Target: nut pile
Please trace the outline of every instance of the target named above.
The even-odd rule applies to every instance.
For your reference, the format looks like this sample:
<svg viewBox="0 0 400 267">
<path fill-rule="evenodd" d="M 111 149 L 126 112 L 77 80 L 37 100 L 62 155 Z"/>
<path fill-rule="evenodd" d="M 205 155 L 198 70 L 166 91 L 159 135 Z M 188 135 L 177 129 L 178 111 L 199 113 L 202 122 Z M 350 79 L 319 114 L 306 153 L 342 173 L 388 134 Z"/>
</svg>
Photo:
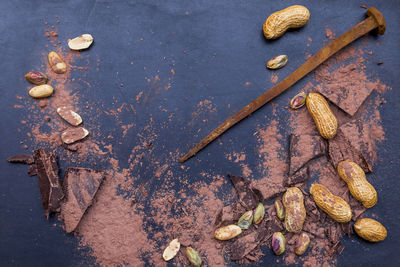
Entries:
<svg viewBox="0 0 400 267">
<path fill-rule="evenodd" d="M 74 127 L 65 130 L 61 135 L 61 139 L 66 145 L 71 144 L 81 140 L 89 135 L 89 131 L 82 127 L 73 128 L 83 123 L 80 115 L 68 107 L 60 107 L 56 109 L 60 117 Z M 41 72 L 29 72 L 25 75 L 25 79 L 32 84 L 36 85 L 29 90 L 29 94 L 32 98 L 36 98 L 38 99 L 50 97 L 54 93 L 54 88 L 49 84 L 47 84 L 48 80 L 47 76 Z M 65 74 L 67 71 L 67 65 L 59 54 L 53 51 L 48 54 L 48 61 L 50 66 L 54 73 L 59 74 Z M 84 34 L 80 36 L 68 41 L 68 44 L 71 50 L 82 50 L 87 48 L 93 43 L 93 37 L 89 34 Z"/>
</svg>

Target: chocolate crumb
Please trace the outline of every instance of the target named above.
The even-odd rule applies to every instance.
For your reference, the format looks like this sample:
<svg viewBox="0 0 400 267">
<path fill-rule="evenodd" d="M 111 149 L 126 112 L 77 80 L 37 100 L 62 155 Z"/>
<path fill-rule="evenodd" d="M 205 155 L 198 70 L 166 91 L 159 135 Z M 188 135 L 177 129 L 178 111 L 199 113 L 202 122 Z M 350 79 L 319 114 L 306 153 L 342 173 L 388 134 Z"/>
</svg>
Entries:
<svg viewBox="0 0 400 267">
<path fill-rule="evenodd" d="M 13 156 L 12 156 L 7 159 L 8 162 L 11 163 L 20 163 L 29 165 L 34 163 L 34 159 L 32 155 L 24 154 L 18 154 Z"/>
<path fill-rule="evenodd" d="M 29 169 L 27 174 L 30 176 L 34 176 L 37 175 L 37 168 L 35 164 L 33 164 L 29 166 Z"/>
</svg>

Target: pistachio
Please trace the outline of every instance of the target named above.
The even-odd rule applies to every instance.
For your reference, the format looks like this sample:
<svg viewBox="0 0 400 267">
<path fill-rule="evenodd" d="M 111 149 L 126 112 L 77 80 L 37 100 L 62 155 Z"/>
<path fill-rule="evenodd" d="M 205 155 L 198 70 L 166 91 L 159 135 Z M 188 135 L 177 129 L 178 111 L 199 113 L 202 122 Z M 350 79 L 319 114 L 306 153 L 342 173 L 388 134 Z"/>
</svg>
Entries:
<svg viewBox="0 0 400 267">
<path fill-rule="evenodd" d="M 178 239 L 173 239 L 165 249 L 163 253 L 163 259 L 166 261 L 168 261 L 175 257 L 178 252 L 180 248 L 180 241 L 179 243 Z"/>
<path fill-rule="evenodd" d="M 237 236 L 242 233 L 242 228 L 236 225 L 232 225 L 229 225 L 221 227 L 215 230 L 214 235 L 215 238 L 219 240 L 228 240 L 233 238 Z"/>
<path fill-rule="evenodd" d="M 238 226 L 242 229 L 247 229 L 251 226 L 253 219 L 253 211 L 251 210 L 246 212 L 240 217 L 240 219 L 238 221 Z"/>
<path fill-rule="evenodd" d="M 62 59 L 56 52 L 53 51 L 49 53 L 48 57 L 49 63 L 53 71 L 58 74 L 62 74 L 66 72 L 66 65 L 64 61 Z"/>
<path fill-rule="evenodd" d="M 81 35 L 68 41 L 68 45 L 71 50 L 80 50 L 87 49 L 92 44 L 93 40 L 93 39 L 92 35 L 88 34 L 83 34 Z"/>
<path fill-rule="evenodd" d="M 67 144 L 71 144 L 80 140 L 84 139 L 89 133 L 90 132 L 86 129 L 82 127 L 78 127 L 74 128 L 70 128 L 66 130 L 61 134 L 61 138 L 64 143 Z"/>
<path fill-rule="evenodd" d="M 46 83 L 48 79 L 46 75 L 41 72 L 30 72 L 25 75 L 26 80 L 36 85 L 39 85 L 46 84 Z"/>
<path fill-rule="evenodd" d="M 70 124 L 74 126 L 77 126 L 82 123 L 82 119 L 81 116 L 72 110 L 67 108 L 68 107 L 60 107 L 62 108 L 57 108 L 57 113 L 66 121 Z"/>
<path fill-rule="evenodd" d="M 301 92 L 294 97 L 292 99 L 290 102 L 290 107 L 293 109 L 298 109 L 304 106 L 306 102 L 306 94 L 305 92 Z"/>
<path fill-rule="evenodd" d="M 275 200 L 274 204 L 276 211 L 276 213 L 278 217 L 280 220 L 284 220 L 285 218 L 285 214 L 283 205 L 281 201 L 282 200 L 276 199 L 278 200 Z"/>
<path fill-rule="evenodd" d="M 253 223 L 256 224 L 260 223 L 263 219 L 265 214 L 265 209 L 263 204 L 261 203 L 259 203 L 256 208 L 254 212 Z"/>
<path fill-rule="evenodd" d="M 54 90 L 52 86 L 45 84 L 37 86 L 36 86 L 31 89 L 30 88 L 29 94 L 31 97 L 36 98 L 44 98 L 49 96 L 52 95 L 52 94 Z"/>
<path fill-rule="evenodd" d="M 281 232 L 275 232 L 272 237 L 272 248 L 273 250 L 276 255 L 281 255 L 285 250 L 285 238 Z"/>
<path fill-rule="evenodd" d="M 266 66 L 270 69 L 277 69 L 281 68 L 285 66 L 288 60 L 288 59 L 287 55 L 280 55 L 278 56 L 277 56 L 268 61 Z"/>
<path fill-rule="evenodd" d="M 299 235 L 299 236 L 297 240 L 295 252 L 299 256 L 304 254 L 308 247 L 310 242 L 310 238 L 309 235 L 303 232 Z"/>
<path fill-rule="evenodd" d="M 185 253 L 188 259 L 192 265 L 196 267 L 200 267 L 202 262 L 202 260 L 200 256 L 197 251 L 190 247 L 186 247 L 186 249 Z"/>
</svg>

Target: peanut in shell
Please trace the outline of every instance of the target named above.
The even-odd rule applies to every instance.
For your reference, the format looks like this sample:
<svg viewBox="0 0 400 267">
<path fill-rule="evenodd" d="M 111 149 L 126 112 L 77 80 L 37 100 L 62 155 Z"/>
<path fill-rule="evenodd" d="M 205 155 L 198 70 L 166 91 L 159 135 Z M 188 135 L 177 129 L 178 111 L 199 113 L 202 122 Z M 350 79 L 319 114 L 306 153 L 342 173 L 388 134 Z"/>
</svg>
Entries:
<svg viewBox="0 0 400 267">
<path fill-rule="evenodd" d="M 293 28 L 298 28 L 306 25 L 310 18 L 310 14 L 309 10 L 305 7 L 300 5 L 294 5 L 288 7 L 284 9 L 273 13 L 268 17 L 264 23 L 263 27 L 263 31 L 265 38 L 270 39 L 275 39 L 283 35 L 288 29 Z"/>
<path fill-rule="evenodd" d="M 304 198 L 303 194 L 299 188 L 295 187 L 289 187 L 282 197 L 282 202 L 285 209 L 285 216 L 284 225 L 287 231 L 291 232 L 298 233 L 302 231 L 303 226 L 306 216 L 306 212 L 304 204 Z"/>
<path fill-rule="evenodd" d="M 337 133 L 338 124 L 337 120 L 335 116 L 332 112 L 330 108 L 328 103 L 323 96 L 317 93 L 310 93 L 306 99 L 306 105 L 308 110 L 314 121 L 321 136 L 326 139 L 330 139 L 334 137 Z"/>
<path fill-rule="evenodd" d="M 313 184 L 310 189 L 310 192 L 317 206 L 330 216 L 334 221 L 341 223 L 345 223 L 350 221 L 352 217 L 352 213 L 351 209 L 349 205 L 345 200 L 338 196 L 333 195 L 326 187 L 320 184 Z"/>
<path fill-rule="evenodd" d="M 347 184 L 350 192 L 352 196 L 362 203 L 365 208 L 370 208 L 374 206 L 377 202 L 377 193 L 374 187 L 367 181 L 365 173 L 359 165 L 349 160 L 346 160 L 339 163 L 337 168 L 339 175 Z"/>
<path fill-rule="evenodd" d="M 379 242 L 384 240 L 387 236 L 387 231 L 385 227 L 380 223 L 377 221 L 373 219 L 367 218 L 362 218 L 364 219 L 359 219 L 354 225 L 355 232 L 362 238 L 365 240 L 372 242 Z"/>
</svg>

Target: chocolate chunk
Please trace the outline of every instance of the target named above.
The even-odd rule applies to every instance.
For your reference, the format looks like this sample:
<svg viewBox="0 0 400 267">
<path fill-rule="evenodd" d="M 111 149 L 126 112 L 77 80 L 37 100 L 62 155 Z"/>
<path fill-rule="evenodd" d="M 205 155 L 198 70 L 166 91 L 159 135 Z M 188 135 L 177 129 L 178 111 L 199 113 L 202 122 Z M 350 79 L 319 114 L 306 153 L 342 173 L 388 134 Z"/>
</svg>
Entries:
<svg viewBox="0 0 400 267">
<path fill-rule="evenodd" d="M 66 130 L 61 134 L 61 138 L 64 143 L 67 144 L 71 144 L 80 140 L 84 139 L 89 133 L 85 128 L 81 127 L 76 127 L 78 128 L 70 128 Z"/>
<path fill-rule="evenodd" d="M 92 203 L 93 199 L 105 176 L 105 172 L 86 168 L 68 168 L 65 173 L 63 184 L 63 188 L 66 193 L 66 197 L 61 208 L 61 212 L 65 225 L 65 229 L 67 233 L 74 231 L 78 225 L 85 212 Z"/>
<path fill-rule="evenodd" d="M 352 236 L 354 232 L 353 233 L 353 229 L 352 226 L 350 222 L 346 223 L 344 223 L 340 224 L 342 230 L 348 237 Z"/>
<path fill-rule="evenodd" d="M 365 122 L 361 120 L 354 120 L 340 126 L 340 130 L 351 145 L 353 147 L 361 154 L 365 161 L 367 166 L 365 166 L 366 172 L 373 170 L 373 164 L 375 157 L 375 150 L 373 142 L 371 140 L 371 134 L 369 126 Z"/>
<path fill-rule="evenodd" d="M 242 259 L 259 245 L 264 239 L 267 235 L 267 230 L 263 227 L 259 227 L 257 230 L 249 234 L 243 236 L 239 236 L 236 241 L 234 241 L 230 248 L 231 254 L 231 259 L 234 260 L 238 260 Z"/>
<path fill-rule="evenodd" d="M 215 220 L 214 225 L 218 227 L 223 225 L 227 225 L 237 221 L 240 217 L 245 211 L 245 209 L 239 207 L 242 207 L 239 205 L 236 202 L 228 206 L 223 207 L 218 213 Z"/>
<path fill-rule="evenodd" d="M 43 149 L 38 149 L 34 151 L 34 160 L 37 170 L 38 182 L 44 210 L 47 219 L 51 213 L 59 211 L 60 203 L 64 196 L 61 186 L 59 178 L 59 171 L 56 154 L 54 152 Z"/>
<path fill-rule="evenodd" d="M 12 156 L 7 159 L 9 163 L 18 163 L 27 164 L 29 165 L 34 163 L 34 159 L 32 155 L 22 154 L 18 154 L 13 156 Z"/>
<path fill-rule="evenodd" d="M 327 147 L 324 139 L 317 135 L 301 135 L 291 134 L 289 142 L 290 142 L 289 149 L 290 160 L 289 169 L 289 175 L 293 175 L 295 173 L 304 166 L 310 161 L 325 154 Z"/>
<path fill-rule="evenodd" d="M 313 197 L 307 196 L 305 196 L 304 201 L 307 217 L 308 217 L 312 220 L 310 221 L 316 222 L 320 220 L 320 216 L 321 214 L 315 203 L 312 198 Z"/>
<path fill-rule="evenodd" d="M 306 182 L 309 178 L 310 177 L 309 170 L 308 166 L 302 168 L 293 175 L 286 177 L 284 181 L 284 185 L 287 187 Z"/>
<path fill-rule="evenodd" d="M 82 119 L 81 116 L 72 110 L 66 107 L 62 107 L 57 109 L 57 112 L 60 116 L 61 117 L 70 124 L 74 126 L 77 126 L 82 123 Z"/>
<path fill-rule="evenodd" d="M 316 90 L 323 95 L 340 108 L 347 113 L 352 116 L 354 115 L 365 100 L 371 93 L 374 88 L 371 84 L 365 83 L 360 86 L 359 81 L 355 81 L 350 77 L 358 74 L 359 70 L 357 70 L 356 64 L 351 64 L 347 66 L 341 68 L 333 75 L 329 73 L 330 77 L 325 77 L 326 82 L 323 83 L 323 85 L 317 85 Z M 345 80 L 348 82 L 343 82 Z"/>
<path fill-rule="evenodd" d="M 254 191 L 250 186 L 250 182 L 242 177 L 238 176 L 235 176 L 228 174 L 228 176 L 233 184 L 236 190 L 238 196 L 238 200 L 241 205 L 248 210 L 253 209 L 257 206 L 258 203 L 262 201 L 259 190 Z"/>
<path fill-rule="evenodd" d="M 33 164 L 29 166 L 28 174 L 29 176 L 33 176 L 37 175 L 37 168 L 35 164 Z"/>
<path fill-rule="evenodd" d="M 356 163 L 366 172 L 372 171 L 372 164 L 368 162 L 364 154 L 359 151 L 350 141 L 344 134 L 341 127 L 340 127 L 336 136 L 328 141 L 329 145 L 329 157 L 334 167 L 337 168 L 338 163 L 344 160 L 348 160 L 352 161 Z"/>
</svg>

